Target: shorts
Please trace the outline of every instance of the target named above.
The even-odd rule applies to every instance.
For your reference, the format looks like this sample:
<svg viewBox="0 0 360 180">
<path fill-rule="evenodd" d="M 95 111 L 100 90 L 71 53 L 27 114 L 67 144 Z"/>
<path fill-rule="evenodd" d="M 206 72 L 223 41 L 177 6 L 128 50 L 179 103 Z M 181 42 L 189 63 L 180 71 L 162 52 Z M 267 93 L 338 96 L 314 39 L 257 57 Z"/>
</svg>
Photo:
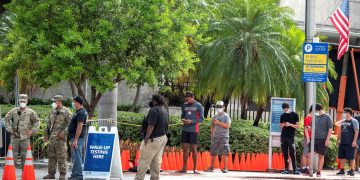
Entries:
<svg viewBox="0 0 360 180">
<path fill-rule="evenodd" d="M 228 155 L 230 152 L 229 137 L 213 137 L 211 141 L 211 148 L 210 150 L 211 156 L 215 156 L 219 154 L 222 155 Z"/>
<path fill-rule="evenodd" d="M 339 147 L 338 153 L 338 157 L 339 159 L 354 160 L 355 152 L 355 147 L 352 147 L 352 145 L 348 145 L 340 144 Z"/>
<path fill-rule="evenodd" d="M 196 144 L 197 146 L 198 142 L 198 132 L 192 132 L 182 131 L 181 139 L 181 143 L 186 144 Z"/>
<path fill-rule="evenodd" d="M 310 149 L 309 143 L 308 143 L 306 138 L 304 138 L 303 141 L 303 151 L 302 155 L 304 156 L 308 155 L 309 151 L 310 153 L 309 147 Z"/>
<path fill-rule="evenodd" d="M 328 147 L 324 145 L 326 144 L 325 143 L 326 139 L 315 139 L 314 152 L 318 153 L 319 154 L 324 156 Z M 311 144 L 310 142 L 308 146 L 309 146 L 308 150 L 309 148 L 309 152 L 311 152 Z"/>
<path fill-rule="evenodd" d="M 357 148 L 359 149 L 360 147 L 360 139 L 358 139 L 357 142 Z M 358 149 L 357 153 L 360 154 L 360 152 Z"/>
</svg>

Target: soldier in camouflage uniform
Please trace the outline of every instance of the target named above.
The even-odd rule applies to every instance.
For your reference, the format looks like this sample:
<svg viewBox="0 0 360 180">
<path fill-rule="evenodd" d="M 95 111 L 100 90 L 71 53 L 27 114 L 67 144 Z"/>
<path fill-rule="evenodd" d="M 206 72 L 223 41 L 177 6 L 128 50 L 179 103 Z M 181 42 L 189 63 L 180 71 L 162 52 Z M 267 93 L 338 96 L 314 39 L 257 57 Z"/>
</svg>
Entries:
<svg viewBox="0 0 360 180">
<path fill-rule="evenodd" d="M 27 148 L 30 144 L 30 138 L 32 134 L 36 133 L 39 127 L 39 119 L 36 113 L 30 108 L 26 107 L 27 103 L 28 96 L 25 94 L 19 94 L 19 103 L 20 107 L 17 107 L 8 112 L 5 117 L 5 121 L 6 129 L 11 135 L 11 145 L 13 146 L 14 158 L 17 159 L 18 153 L 21 152 L 21 167 L 23 168 L 26 156 Z"/>
<path fill-rule="evenodd" d="M 60 175 L 60 179 L 65 179 L 67 169 L 66 165 L 67 155 L 67 131 L 68 125 L 71 119 L 72 115 L 70 110 L 62 105 L 63 96 L 59 95 L 55 95 L 53 99 L 52 109 L 49 115 L 49 119 L 47 125 L 47 133 L 45 137 L 45 141 L 49 141 L 48 150 L 48 156 L 49 160 L 48 169 L 48 175 L 43 178 L 46 179 L 55 179 L 56 170 L 57 164 Z"/>
</svg>

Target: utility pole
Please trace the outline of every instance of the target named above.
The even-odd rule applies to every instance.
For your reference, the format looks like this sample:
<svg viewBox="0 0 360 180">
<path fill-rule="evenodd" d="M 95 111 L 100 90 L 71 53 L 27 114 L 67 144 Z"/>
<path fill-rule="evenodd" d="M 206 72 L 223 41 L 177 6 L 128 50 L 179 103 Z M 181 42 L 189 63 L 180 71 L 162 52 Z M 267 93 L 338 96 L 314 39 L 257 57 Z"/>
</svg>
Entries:
<svg viewBox="0 0 360 180">
<path fill-rule="evenodd" d="M 316 94 L 316 84 L 315 82 L 311 82 L 309 83 L 305 83 L 305 92 L 306 104 L 305 111 L 306 113 L 312 104 L 312 127 L 311 148 L 311 160 L 310 171 L 310 175 L 313 176 L 314 165 L 315 159 L 314 149 L 315 133 L 315 122 Z M 316 17 L 315 13 L 316 8 L 316 4 L 315 0 L 306 0 L 305 30 L 306 36 L 306 42 L 313 42 L 313 40 L 316 34 Z M 318 43 L 318 40 L 314 40 L 317 41 Z"/>
</svg>

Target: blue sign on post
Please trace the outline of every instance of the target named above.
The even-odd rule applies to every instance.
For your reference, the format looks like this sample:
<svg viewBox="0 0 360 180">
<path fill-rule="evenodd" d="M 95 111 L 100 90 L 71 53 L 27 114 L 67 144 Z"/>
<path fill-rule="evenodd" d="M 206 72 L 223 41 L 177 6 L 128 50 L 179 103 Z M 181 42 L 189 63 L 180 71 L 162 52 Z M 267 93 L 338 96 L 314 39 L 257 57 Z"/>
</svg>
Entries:
<svg viewBox="0 0 360 180">
<path fill-rule="evenodd" d="M 304 43 L 303 50 L 303 67 L 302 78 L 304 82 L 326 82 L 327 80 L 328 64 L 328 43 Z"/>
<path fill-rule="evenodd" d="M 280 118 L 281 116 L 284 112 L 282 108 L 282 104 L 286 102 L 289 103 L 291 111 L 295 111 L 296 100 L 295 99 L 285 98 L 271 98 L 271 106 L 270 129 L 270 134 L 278 134 L 278 136 L 281 132 L 280 123 Z"/>
</svg>

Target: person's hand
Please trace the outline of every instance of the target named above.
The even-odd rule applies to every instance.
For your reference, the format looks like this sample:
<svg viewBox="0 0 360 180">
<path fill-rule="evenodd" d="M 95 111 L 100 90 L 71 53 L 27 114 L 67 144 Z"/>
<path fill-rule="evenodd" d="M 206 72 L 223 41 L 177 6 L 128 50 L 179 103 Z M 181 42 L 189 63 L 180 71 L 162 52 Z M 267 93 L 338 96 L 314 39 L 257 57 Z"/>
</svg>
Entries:
<svg viewBox="0 0 360 180">
<path fill-rule="evenodd" d="M 219 124 L 219 120 L 215 119 L 214 122 L 215 125 L 218 125 Z"/>
<path fill-rule="evenodd" d="M 71 148 L 77 149 L 78 145 L 78 140 L 76 139 L 74 139 L 71 145 Z"/>
<path fill-rule="evenodd" d="M 308 139 L 307 140 L 307 144 L 311 143 L 310 142 L 310 138 Z"/>
<path fill-rule="evenodd" d="M 182 121 L 184 125 L 189 124 L 188 121 L 189 120 L 183 119 L 182 120 Z"/>
<path fill-rule="evenodd" d="M 27 135 L 30 136 L 33 134 L 33 131 L 29 130 L 28 132 L 27 130 Z"/>
<path fill-rule="evenodd" d="M 49 141 L 48 136 L 44 136 L 44 141 L 47 142 Z"/>
<path fill-rule="evenodd" d="M 192 120 L 183 120 L 183 123 L 187 125 L 191 124 L 192 122 Z"/>
<path fill-rule="evenodd" d="M 357 147 L 357 143 L 356 142 L 352 142 L 352 147 Z"/>
<path fill-rule="evenodd" d="M 325 146 L 328 147 L 330 143 L 330 140 L 326 140 L 325 142 Z"/>
<path fill-rule="evenodd" d="M 285 125 L 287 127 L 291 126 L 292 125 L 288 122 L 286 122 Z"/>
<path fill-rule="evenodd" d="M 62 131 L 58 133 L 57 138 L 59 140 L 60 140 L 64 139 L 65 135 L 65 133 L 66 132 Z"/>
</svg>

